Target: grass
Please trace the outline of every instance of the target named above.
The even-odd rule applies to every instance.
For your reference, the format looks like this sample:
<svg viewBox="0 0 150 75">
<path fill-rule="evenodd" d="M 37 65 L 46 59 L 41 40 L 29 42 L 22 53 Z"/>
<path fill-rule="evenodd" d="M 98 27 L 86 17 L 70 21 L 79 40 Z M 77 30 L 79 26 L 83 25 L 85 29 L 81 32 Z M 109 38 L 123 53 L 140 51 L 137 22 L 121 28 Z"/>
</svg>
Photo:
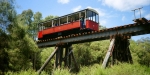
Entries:
<svg viewBox="0 0 150 75">
<path fill-rule="evenodd" d="M 106 69 L 107 73 L 107 75 L 150 75 L 150 68 L 148 68 L 148 67 L 137 64 L 130 64 L 125 63 L 117 65 L 116 65 L 111 68 Z"/>
<path fill-rule="evenodd" d="M 89 66 L 83 66 L 81 67 L 79 72 L 77 73 L 70 73 L 68 69 L 59 69 L 53 70 L 51 74 L 53 75 L 150 75 L 150 68 L 148 67 L 137 64 L 133 64 L 121 63 L 122 64 L 112 66 L 111 68 L 102 69 L 101 66 L 102 65 L 96 64 Z M 6 75 L 38 75 L 34 70 L 30 69 L 29 70 L 17 72 L 7 72 Z M 40 74 L 43 75 L 51 75 L 49 74 L 48 74 L 44 71 Z"/>
<path fill-rule="evenodd" d="M 150 68 L 148 67 L 137 64 L 132 64 L 124 63 L 120 63 L 122 64 L 112 66 L 111 68 L 102 69 L 101 65 L 97 64 L 95 64 L 91 66 L 83 66 L 81 67 L 79 72 L 76 74 L 72 73 L 68 73 L 67 70 L 55 70 L 55 74 L 53 75 L 65 75 L 63 74 L 68 75 L 150 75 Z"/>
<path fill-rule="evenodd" d="M 71 74 L 68 69 L 58 69 L 54 70 L 52 75 L 71 75 Z"/>
<path fill-rule="evenodd" d="M 17 72 L 13 72 L 9 71 L 10 72 L 5 73 L 5 75 L 38 75 L 38 74 L 35 70 L 31 69 L 27 69 L 29 70 L 24 70 L 26 71 L 22 70 Z M 40 75 L 50 75 L 48 74 L 44 71 L 40 73 L 42 74 Z"/>
</svg>

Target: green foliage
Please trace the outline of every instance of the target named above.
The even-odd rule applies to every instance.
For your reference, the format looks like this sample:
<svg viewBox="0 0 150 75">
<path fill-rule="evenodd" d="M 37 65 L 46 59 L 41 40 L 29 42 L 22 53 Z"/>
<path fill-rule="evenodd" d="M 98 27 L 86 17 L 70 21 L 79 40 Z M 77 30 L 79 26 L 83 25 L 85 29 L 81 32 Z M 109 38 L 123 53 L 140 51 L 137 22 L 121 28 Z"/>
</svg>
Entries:
<svg viewBox="0 0 150 75">
<path fill-rule="evenodd" d="M 138 62 L 141 64 L 148 66 L 150 66 L 150 38 L 142 38 L 141 40 L 137 41 L 139 49 L 137 53 L 138 57 L 139 57 Z"/>
<path fill-rule="evenodd" d="M 88 66 L 81 67 L 81 69 L 79 73 L 76 75 L 149 75 L 150 73 L 150 68 L 148 68 L 148 67 L 137 64 L 132 64 L 122 63 L 118 64 L 120 65 L 115 65 L 110 68 L 102 69 L 101 65 L 97 64 L 92 65 L 94 66 L 90 66 L 86 67 Z"/>
<path fill-rule="evenodd" d="M 77 61 L 77 63 L 80 63 L 82 65 L 89 65 L 91 63 L 92 59 L 92 55 L 89 47 L 90 45 L 90 43 L 86 43 L 84 44 L 80 44 L 74 45 L 74 49 L 75 57 L 78 58 Z"/>
<path fill-rule="evenodd" d="M 47 74 L 49 73 L 47 73 L 44 71 L 42 71 L 41 75 L 51 75 L 49 74 L 56 75 L 149 75 L 150 73 L 150 68 L 148 68 L 148 67 L 137 64 L 130 64 L 124 63 L 120 63 L 120 64 L 112 66 L 111 68 L 102 69 L 101 65 L 97 64 L 95 64 L 91 66 L 82 66 L 79 72 L 77 73 L 70 73 L 68 69 L 58 69 L 52 71 L 54 72 Z M 37 75 L 37 72 L 33 71 L 35 70 L 29 69 L 28 70 L 24 70 L 17 72 L 12 72 L 10 71 L 5 74 L 6 75 Z"/>
<path fill-rule="evenodd" d="M 33 28 L 32 21 L 33 13 L 31 9 L 27 9 L 29 10 L 24 10 L 21 14 L 17 15 L 17 22 L 20 26 L 21 24 L 24 29 L 25 27 L 25 33 L 28 33 L 30 36 L 31 38 L 32 34 L 32 26 Z"/>
<path fill-rule="evenodd" d="M 102 67 L 98 64 L 95 64 L 91 66 L 85 66 L 81 67 L 80 72 L 76 75 L 106 75 L 105 70 L 101 68 Z"/>
<path fill-rule="evenodd" d="M 32 69 L 27 69 L 29 70 L 22 70 L 17 72 L 13 72 L 9 71 L 6 73 L 4 74 L 7 75 L 39 75 L 36 71 Z M 47 73 L 43 71 L 43 73 L 42 71 L 40 75 L 50 75 L 48 74 Z"/>
<path fill-rule="evenodd" d="M 71 75 L 68 69 L 57 69 L 53 71 L 53 75 Z"/>
<path fill-rule="evenodd" d="M 112 66 L 111 68 L 102 69 L 101 65 L 100 64 L 96 64 L 89 66 L 82 66 L 79 72 L 77 73 L 69 73 L 69 70 L 67 69 L 57 69 L 53 71 L 53 74 L 56 75 L 65 75 L 63 74 L 68 75 L 149 75 L 150 73 L 150 68 L 148 68 L 148 67 L 137 64 L 130 64 L 124 63 L 120 63 L 120 64 Z"/>
<path fill-rule="evenodd" d="M 134 62 L 137 62 L 143 65 L 150 66 L 150 38 L 143 38 L 137 41 L 135 41 L 131 40 L 131 42 L 130 46 L 131 52 Z"/>
<path fill-rule="evenodd" d="M 113 67 L 105 70 L 109 70 L 107 72 L 107 75 L 146 75 L 150 74 L 150 69 L 148 67 L 142 66 L 138 64 L 131 64 L 123 63 L 118 65 L 112 66 Z"/>
<path fill-rule="evenodd" d="M 99 25 L 99 29 L 101 30 L 106 29 L 106 26 Z"/>
<path fill-rule="evenodd" d="M 36 12 L 33 16 L 33 20 L 34 19 L 32 23 L 32 26 L 30 26 L 32 31 L 31 32 L 33 39 L 36 39 L 37 37 L 38 27 L 38 23 L 42 21 L 42 14 L 40 12 Z"/>
<path fill-rule="evenodd" d="M 9 29 L 8 27 L 12 25 L 13 20 L 15 17 L 15 13 L 16 15 L 15 10 L 13 4 L 14 4 L 13 2 L 15 1 L 11 0 L 0 0 L 0 7 L 1 5 L 0 10 L 0 42 L 1 40 L 0 45 L 0 74 L 2 74 L 4 72 L 9 70 L 9 59 L 7 51 L 10 47 L 10 42 L 8 42 L 12 40 L 11 39 L 10 35 L 7 34 L 9 33 L 7 29 Z"/>
<path fill-rule="evenodd" d="M 104 41 L 100 41 L 92 42 L 90 45 L 90 47 L 92 51 L 91 52 L 92 55 L 94 60 L 96 60 L 94 61 L 98 63 L 101 62 L 102 63 L 104 57 L 108 49 L 110 41 L 109 43 L 109 40 L 102 40 Z"/>
<path fill-rule="evenodd" d="M 41 67 L 45 62 L 46 60 L 51 54 L 54 50 L 54 48 L 52 47 L 50 48 L 46 48 L 42 49 L 40 53 L 41 59 L 40 58 L 41 61 L 41 65 L 40 63 Z M 44 69 L 44 71 L 49 72 L 47 73 L 51 73 L 54 68 L 54 62 L 55 62 L 53 58 Z"/>
<path fill-rule="evenodd" d="M 18 72 L 12 72 L 10 71 L 5 74 L 6 75 L 38 75 L 34 70 L 30 69 L 26 70 L 25 71 L 23 70 L 22 70 Z"/>
<path fill-rule="evenodd" d="M 31 9 L 27 9 L 29 10 L 24 10 L 21 14 L 17 15 L 17 22 L 20 26 L 21 25 L 26 29 L 26 33 L 28 33 L 30 37 L 31 37 L 35 40 L 37 36 L 38 28 L 38 23 L 41 22 L 42 18 L 42 14 L 40 12 L 36 12 L 35 15 Z"/>
<path fill-rule="evenodd" d="M 132 40 L 130 40 L 130 49 L 132 57 L 132 59 L 134 63 L 139 63 L 137 62 L 138 60 L 137 51 L 138 47 L 136 43 L 136 41 Z"/>
<path fill-rule="evenodd" d="M 76 59 L 78 64 L 79 63 L 82 65 L 89 65 L 93 63 L 98 63 L 102 62 L 103 59 L 108 49 L 109 44 L 109 40 L 105 40 L 103 41 L 97 41 L 89 43 L 78 44 L 73 46 L 74 50 L 73 48 L 74 52 L 74 54 L 76 58 L 79 58 L 77 59 Z"/>
<path fill-rule="evenodd" d="M 15 23 L 14 21 L 14 25 L 11 27 L 10 31 L 11 31 L 9 35 L 11 36 L 11 41 L 9 41 L 10 43 L 11 48 L 10 49 L 9 48 L 7 52 L 10 59 L 9 64 L 9 65 L 12 70 L 16 70 L 16 71 L 20 69 L 27 69 L 33 67 L 31 66 L 32 64 L 32 57 L 35 52 L 38 51 L 38 48 L 36 44 L 30 36 L 29 38 L 29 34 L 27 32 L 27 27 L 25 27 L 21 24 L 23 24 L 23 22 L 18 22 L 17 19 Z M 17 22 L 19 23 L 16 23 Z"/>
<path fill-rule="evenodd" d="M 57 17 L 59 16 L 48 15 L 50 16 L 45 17 L 44 21 L 46 21 Z"/>
<path fill-rule="evenodd" d="M 1 5 L 0 10 L 0 29 L 6 32 L 8 27 L 11 23 L 15 17 L 16 13 L 14 7 L 14 0 L 0 0 L 0 7 Z"/>
<path fill-rule="evenodd" d="M 7 28 L 7 31 L 6 29 L 4 30 L 0 29 L 0 35 L 1 39 L 0 40 L 4 42 L 1 42 L 0 44 L 2 47 L 1 46 L 0 54 L 2 54 L 2 58 L 0 59 L 6 59 L 1 61 L 5 61 L 3 62 L 5 63 L 1 62 L 0 64 L 3 64 L 5 66 L 3 70 L 2 66 L 1 68 L 4 72 L 5 69 L 7 69 L 15 71 L 22 69 L 22 70 L 27 69 L 32 67 L 33 61 L 33 56 L 36 51 L 38 51 L 38 48 L 36 44 L 33 40 L 29 35 L 30 35 L 29 33 L 30 29 L 28 25 L 32 26 L 32 18 L 33 14 L 32 10 L 23 11 L 22 14 L 16 16 L 16 15 L 13 3 L 14 3 L 14 0 L 2 0 L 1 2 L 0 0 L 0 5 L 4 6 L 1 8 L 0 9 L 0 14 L 3 14 L 0 17 L 4 17 L 0 20 L 1 21 L 0 23 L 2 23 L 1 26 Z M 8 24 L 9 25 L 8 28 L 5 26 L 3 26 Z M 10 23 L 5 23 L 8 22 Z"/>
</svg>

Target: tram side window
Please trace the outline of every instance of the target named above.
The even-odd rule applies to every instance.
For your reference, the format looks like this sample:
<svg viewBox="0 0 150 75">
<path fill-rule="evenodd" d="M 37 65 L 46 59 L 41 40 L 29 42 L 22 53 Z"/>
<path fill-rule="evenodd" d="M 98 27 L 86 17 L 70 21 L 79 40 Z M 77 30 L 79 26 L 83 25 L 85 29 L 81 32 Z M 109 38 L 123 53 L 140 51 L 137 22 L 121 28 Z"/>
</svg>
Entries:
<svg viewBox="0 0 150 75">
<path fill-rule="evenodd" d="M 51 26 L 51 24 L 47 23 L 46 22 L 45 29 L 52 27 Z"/>
<path fill-rule="evenodd" d="M 54 26 L 58 26 L 59 24 L 59 18 L 58 20 L 54 20 L 53 24 Z"/>
<path fill-rule="evenodd" d="M 53 25 L 54 27 L 58 25 L 56 23 L 58 22 L 55 20 L 53 20 Z"/>
<path fill-rule="evenodd" d="M 60 24 L 62 25 L 67 23 L 67 16 L 60 18 Z"/>
<path fill-rule="evenodd" d="M 84 19 L 86 18 L 85 13 L 85 11 L 81 11 L 83 12 L 79 13 L 80 16 L 79 16 L 81 19 L 81 15 Z"/>
<path fill-rule="evenodd" d="M 99 18 L 98 13 L 97 15 L 94 11 L 93 13 L 93 20 L 94 22 L 99 23 Z"/>
<path fill-rule="evenodd" d="M 45 27 L 44 26 L 40 24 L 39 27 L 39 31 L 45 30 L 44 29 Z"/>
<path fill-rule="evenodd" d="M 99 23 L 99 18 L 98 14 L 95 13 L 95 12 L 88 10 L 87 13 L 87 19 L 90 20 L 91 20 L 95 22 Z"/>
<path fill-rule="evenodd" d="M 42 26 L 44 31 L 45 28 L 46 30 L 46 27 L 44 26 Z"/>
<path fill-rule="evenodd" d="M 42 25 L 40 24 L 38 26 L 40 32 L 42 29 Z"/>
<path fill-rule="evenodd" d="M 54 27 L 54 21 L 52 19 L 52 27 Z"/>
<path fill-rule="evenodd" d="M 68 23 L 70 23 L 74 21 L 74 18 L 72 16 L 68 16 Z"/>
<path fill-rule="evenodd" d="M 79 13 L 75 13 L 73 16 L 75 21 L 78 21 L 79 19 Z"/>
<path fill-rule="evenodd" d="M 59 26 L 59 20 L 56 20 L 56 24 L 54 25 Z"/>
<path fill-rule="evenodd" d="M 96 22 L 96 13 L 92 12 L 93 16 L 93 21 Z"/>
<path fill-rule="evenodd" d="M 50 20 L 46 21 L 47 22 L 43 25 L 47 28 L 45 29 L 52 27 L 52 20 Z"/>
<path fill-rule="evenodd" d="M 52 20 L 49 20 L 48 27 L 53 27 L 52 24 Z"/>
<path fill-rule="evenodd" d="M 93 15 L 92 11 L 87 10 L 89 11 L 87 11 L 87 16 L 88 20 L 92 20 L 93 22 Z"/>
<path fill-rule="evenodd" d="M 99 23 L 99 16 L 100 15 L 96 14 L 96 22 Z"/>
</svg>

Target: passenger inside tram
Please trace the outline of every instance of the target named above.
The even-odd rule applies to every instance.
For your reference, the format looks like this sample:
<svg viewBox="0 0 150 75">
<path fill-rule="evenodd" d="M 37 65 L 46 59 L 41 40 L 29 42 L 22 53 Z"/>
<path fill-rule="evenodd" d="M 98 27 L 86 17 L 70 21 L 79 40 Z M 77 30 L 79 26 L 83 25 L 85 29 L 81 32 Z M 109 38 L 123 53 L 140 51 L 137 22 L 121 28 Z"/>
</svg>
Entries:
<svg viewBox="0 0 150 75">
<path fill-rule="evenodd" d="M 80 18 L 80 24 L 81 30 L 85 28 L 84 21 L 84 17 L 82 15 Z"/>
</svg>

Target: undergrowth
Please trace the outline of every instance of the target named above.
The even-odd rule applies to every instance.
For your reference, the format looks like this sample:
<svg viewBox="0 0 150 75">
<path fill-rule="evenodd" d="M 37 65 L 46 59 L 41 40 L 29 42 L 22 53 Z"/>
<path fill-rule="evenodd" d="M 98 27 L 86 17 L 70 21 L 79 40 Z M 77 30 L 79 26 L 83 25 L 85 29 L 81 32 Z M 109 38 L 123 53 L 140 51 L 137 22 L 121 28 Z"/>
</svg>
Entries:
<svg viewBox="0 0 150 75">
<path fill-rule="evenodd" d="M 77 73 L 75 73 L 69 72 L 69 69 L 59 69 L 53 70 L 51 74 L 49 74 L 44 71 L 40 74 L 43 75 L 150 75 L 150 68 L 148 67 L 137 64 L 133 64 L 121 63 L 122 64 L 115 65 L 111 67 L 104 69 L 102 69 L 101 65 L 97 64 L 95 64 L 91 66 L 83 66 L 81 67 L 79 72 Z M 7 75 L 38 75 L 37 72 L 31 69 L 28 69 L 30 70 L 15 72 L 10 72 L 10 71 L 5 74 Z"/>
</svg>

